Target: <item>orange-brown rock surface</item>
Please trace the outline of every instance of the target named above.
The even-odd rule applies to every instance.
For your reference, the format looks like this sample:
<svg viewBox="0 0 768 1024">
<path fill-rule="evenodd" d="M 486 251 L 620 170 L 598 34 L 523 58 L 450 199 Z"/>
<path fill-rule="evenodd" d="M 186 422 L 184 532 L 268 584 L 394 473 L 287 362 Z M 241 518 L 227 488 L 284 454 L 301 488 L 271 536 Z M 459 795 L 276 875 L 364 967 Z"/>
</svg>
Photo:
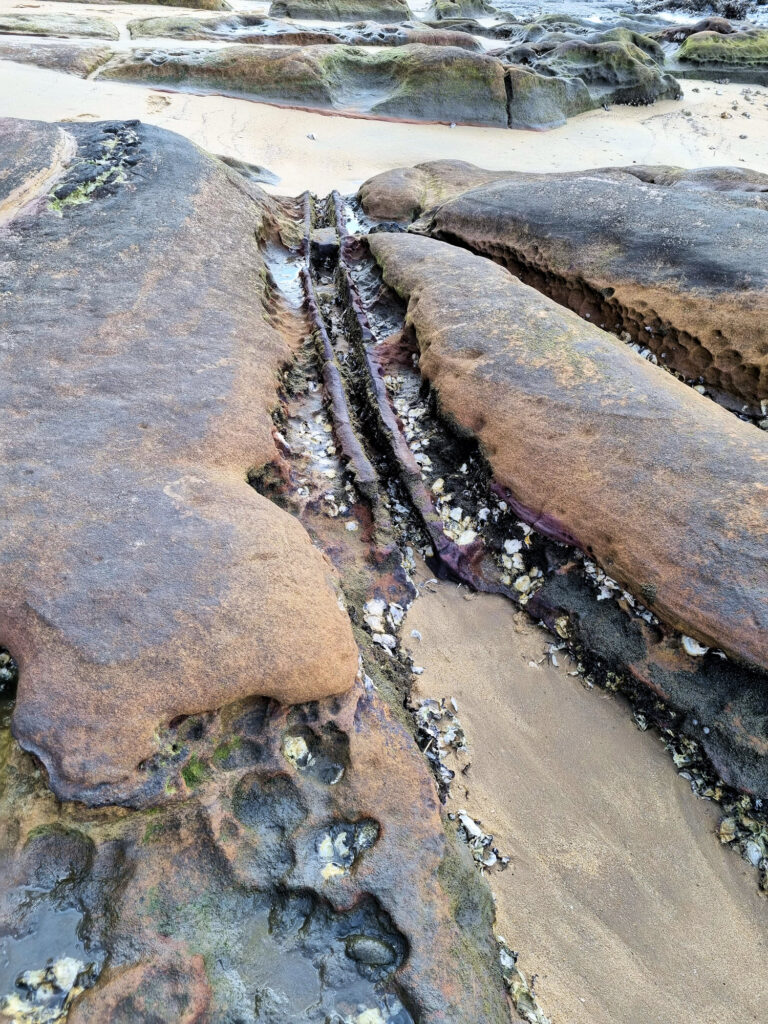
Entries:
<svg viewBox="0 0 768 1024">
<path fill-rule="evenodd" d="M 493 172 L 445 162 L 385 173 L 365 184 L 360 192 L 366 211 L 373 216 L 406 218 L 427 210 L 417 230 L 490 256 L 530 283 L 602 327 L 628 331 L 635 341 L 652 350 L 660 362 L 693 381 L 699 381 L 740 409 L 745 405 L 755 413 L 768 395 L 768 213 L 765 201 L 766 175 L 727 168 L 718 174 L 669 168 L 634 168 L 537 175 Z"/>
<path fill-rule="evenodd" d="M 168 734 L 186 761 L 183 779 L 165 806 L 145 811 L 94 810 L 53 800 L 19 748 L 0 750 L 0 811 L 7 826 L 0 834 L 0 1018 L 8 991 L 27 1007 L 35 998 L 14 981 L 22 971 L 40 968 L 49 956 L 67 956 L 78 965 L 70 1019 L 78 1023 L 125 1024 L 148 1020 L 169 1024 L 248 1019 L 256 1024 L 325 1024 L 330 1020 L 383 1024 L 507 1024 L 509 1015 L 492 932 L 493 902 L 467 851 L 446 838 L 434 780 L 410 733 L 396 720 L 370 682 L 360 682 L 343 696 L 287 708 L 257 697 L 238 702 L 217 713 L 186 718 Z"/>
<path fill-rule="evenodd" d="M 140 800 L 147 773 L 137 769 L 157 752 L 156 732 L 177 717 L 219 707 L 253 693 L 292 703 L 342 692 L 352 685 L 358 656 L 346 613 L 339 608 L 331 567 L 296 520 L 256 493 L 247 483 L 247 472 L 275 459 L 271 416 L 278 369 L 291 355 L 279 308 L 268 287 L 259 243 L 273 230 L 275 213 L 262 193 L 176 135 L 131 122 L 57 127 L 1 122 L 0 181 L 6 191 L 39 198 L 15 218 L 6 203 L 3 279 L 0 469 L 0 638 L 20 663 L 20 679 L 13 728 L 19 742 L 43 760 L 57 795 L 93 802 Z M 58 181 L 39 194 L 55 153 L 70 152 Z M 25 139 L 41 153 L 20 166 Z"/>
<path fill-rule="evenodd" d="M 661 618 L 689 634 L 763 668 L 768 667 L 768 440 L 764 433 L 743 422 L 635 354 L 627 346 L 527 286 L 494 263 L 453 246 L 413 235 L 380 233 L 369 236 L 370 249 L 382 268 L 385 280 L 408 302 L 407 320 L 419 343 L 422 373 L 435 385 L 444 413 L 462 429 L 477 435 L 498 481 L 508 487 L 529 522 L 574 540 Z"/>
</svg>

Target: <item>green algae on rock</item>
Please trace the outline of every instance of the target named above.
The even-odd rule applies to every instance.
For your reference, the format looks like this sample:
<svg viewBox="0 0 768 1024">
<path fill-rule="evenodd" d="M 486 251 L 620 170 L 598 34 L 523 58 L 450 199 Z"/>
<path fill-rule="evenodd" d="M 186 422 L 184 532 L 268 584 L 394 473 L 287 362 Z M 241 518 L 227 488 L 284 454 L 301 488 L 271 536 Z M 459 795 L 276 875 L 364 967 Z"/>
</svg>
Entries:
<svg viewBox="0 0 768 1024">
<path fill-rule="evenodd" d="M 200 39 L 225 40 L 234 43 L 255 43 L 305 46 L 340 43 L 356 46 L 394 46 L 418 43 L 429 45 L 455 46 L 481 53 L 481 44 L 467 34 L 416 24 L 389 24 L 365 21 L 350 25 L 325 25 L 321 28 L 307 27 L 261 16 L 240 13 L 209 18 L 198 18 L 194 16 L 173 16 L 138 19 L 129 22 L 128 29 L 133 39 L 160 37 L 194 41 Z"/>
<path fill-rule="evenodd" d="M 428 20 L 432 19 L 437 21 L 484 17 L 498 13 L 495 7 L 486 0 L 433 0 L 424 16 Z"/>
<path fill-rule="evenodd" d="M 54 126 L 5 120 L 0 133 L 3 166 L 15 166 L 27 140 L 62 136 L 70 148 L 66 164 L 25 216 L 7 216 L 3 336 L 15 338 L 2 380 L 4 416 L 15 425 L 3 433 L 3 518 L 14 525 L 0 540 L 4 568 L 0 589 L 0 639 L 17 659 L 21 672 L 12 729 L 21 743 L 41 757 L 57 795 L 95 803 L 145 800 L 154 783 L 145 765 L 158 751 L 158 730 L 180 715 L 216 708 L 253 692 L 292 702 L 344 691 L 354 680 L 358 658 L 347 615 L 339 606 L 332 569 L 297 521 L 251 489 L 247 471 L 277 459 L 271 420 L 280 366 L 289 359 L 291 334 L 282 333 L 283 308 L 268 280 L 259 244 L 277 229 L 281 211 L 258 188 L 172 133 L 132 123 Z M 47 359 L 30 358 L 45 338 Z"/>
<path fill-rule="evenodd" d="M 734 80 L 764 84 L 768 83 L 768 28 L 746 28 L 729 34 L 710 31 L 699 32 L 688 36 L 674 55 L 676 62 L 674 72 L 688 77 L 710 77 L 714 74 Z"/>
<path fill-rule="evenodd" d="M 308 18 L 326 21 L 355 21 L 366 20 L 395 23 L 409 20 L 412 16 L 406 0 L 273 0 L 269 9 L 270 16 L 296 19 Z"/>
<path fill-rule="evenodd" d="M 680 87 L 671 76 L 663 73 L 655 59 L 633 42 L 612 40 L 596 42 L 574 40 L 559 45 L 545 55 L 531 63 L 534 70 L 544 69 L 552 75 L 578 78 L 587 86 L 594 101 L 632 105 L 648 105 L 661 98 L 676 99 L 681 97 Z"/>
<path fill-rule="evenodd" d="M 505 72 L 508 92 L 508 123 L 510 128 L 531 128 L 543 130 L 558 127 L 566 123 L 568 118 L 593 108 L 595 104 L 584 81 L 577 77 L 554 77 L 538 74 L 527 67 L 509 66 Z"/>
</svg>

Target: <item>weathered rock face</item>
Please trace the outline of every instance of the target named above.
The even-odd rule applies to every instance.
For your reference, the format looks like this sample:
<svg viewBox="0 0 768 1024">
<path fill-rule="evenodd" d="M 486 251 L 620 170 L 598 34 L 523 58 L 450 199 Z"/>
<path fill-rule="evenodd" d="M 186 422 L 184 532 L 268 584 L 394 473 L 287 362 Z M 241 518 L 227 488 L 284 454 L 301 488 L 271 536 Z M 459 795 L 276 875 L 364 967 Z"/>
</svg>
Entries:
<svg viewBox="0 0 768 1024">
<path fill-rule="evenodd" d="M 768 211 L 760 190 L 766 185 L 763 174 L 728 170 L 687 172 L 677 169 L 624 169 L 551 175 L 510 174 L 507 178 L 463 192 L 430 211 L 416 229 L 490 256 L 601 327 L 628 331 L 636 341 L 650 348 L 664 365 L 709 387 L 740 408 L 745 405 L 757 413 L 768 392 Z M 403 211 L 412 207 L 413 188 L 402 190 L 400 171 L 368 182 L 361 192 L 368 213 L 378 209 L 377 196 L 388 195 L 387 210 L 393 211 L 401 194 Z M 421 167 L 418 175 L 442 179 L 442 171 Z M 455 191 L 452 172 L 448 172 L 448 187 Z"/>
<path fill-rule="evenodd" d="M 360 188 L 358 196 L 366 213 L 377 220 L 413 221 L 421 214 L 479 186 L 505 180 L 529 180 L 530 176 L 516 172 L 490 170 L 459 160 L 439 160 L 384 172 L 369 179 Z M 644 182 L 671 188 L 709 190 L 732 193 L 737 200 L 741 193 L 750 193 L 749 202 L 759 206 L 768 204 L 768 174 L 746 168 L 725 166 L 688 169 L 662 165 L 651 166 L 635 165 L 624 168 L 596 169 L 592 174 L 630 174 Z M 554 183 L 574 176 L 572 172 L 562 172 L 533 177 L 534 182 L 545 180 Z"/>
<path fill-rule="evenodd" d="M 572 77 L 554 77 L 539 74 L 525 67 L 509 66 L 506 72 L 508 95 L 509 128 L 529 128 L 544 130 L 561 126 L 571 117 L 593 108 L 595 104 L 586 85 L 581 79 Z"/>
<path fill-rule="evenodd" d="M 496 8 L 485 0 L 433 0 L 425 16 L 438 21 L 456 19 L 484 17 L 490 15 L 498 14 Z"/>
<path fill-rule="evenodd" d="M 516 120 L 521 126 L 552 127 L 563 123 L 569 116 L 603 104 L 645 105 L 660 99 L 678 99 L 681 93 L 678 83 L 663 70 L 663 54 L 660 47 L 652 40 L 626 29 L 618 29 L 589 38 L 572 38 L 560 33 L 549 33 L 531 46 L 517 45 L 499 54 L 513 63 L 529 68 L 528 77 L 521 78 L 519 68 L 512 82 L 511 127 Z M 516 86 L 528 104 L 535 102 L 545 105 L 541 109 L 522 106 L 516 116 L 514 104 Z"/>
<path fill-rule="evenodd" d="M 499 483 L 509 488 L 528 521 L 573 539 L 665 622 L 764 669 L 768 666 L 768 578 L 764 572 L 768 553 L 768 438 L 642 359 L 611 336 L 566 311 L 491 262 L 431 239 L 384 233 L 368 236 L 387 283 L 408 301 L 407 322 L 414 331 L 421 351 L 421 370 L 436 387 L 444 413 L 462 429 L 478 437 Z"/>
<path fill-rule="evenodd" d="M 201 10 L 230 10 L 227 0 L 113 0 L 117 3 L 130 3 L 149 4 L 153 6 L 164 6 L 180 8 L 189 8 Z M 95 0 L 72 0 L 72 2 L 81 3 L 93 3 Z"/>
<path fill-rule="evenodd" d="M 269 10 L 270 15 L 274 17 L 304 18 L 321 19 L 325 21 L 349 21 L 368 20 L 386 22 L 395 22 L 408 20 L 412 16 L 406 0 L 273 0 Z"/>
<path fill-rule="evenodd" d="M 10 962 L 0 965 L 0 1002 L 8 990 L 31 1002 L 13 982 L 22 971 L 42 967 L 48 956 L 68 955 L 79 964 L 69 1020 L 127 1024 L 149 1019 L 167 1024 L 236 1020 L 265 1024 L 325 1024 L 329 1019 L 380 1024 L 506 1024 L 509 1018 L 491 927 L 493 910 L 489 891 L 473 866 L 467 849 L 449 841 L 442 826 L 434 781 L 410 734 L 394 720 L 372 687 L 360 683 L 343 697 L 288 709 L 258 698 L 239 703 L 218 714 L 187 718 L 167 736 L 187 760 L 180 791 L 158 810 L 122 814 L 57 804 L 35 776 L 29 759 L 14 748 L 0 769 L 8 783 L 0 798 L 5 827 L 0 836 L 0 935 L 34 936 L 10 947 Z"/>
<path fill-rule="evenodd" d="M 228 40 L 235 42 L 271 42 L 283 45 L 317 45 L 341 43 L 358 46 L 390 46 L 417 43 L 428 45 L 456 46 L 476 52 L 481 52 L 481 46 L 476 40 L 462 32 L 453 32 L 412 24 L 389 25 L 376 22 L 362 22 L 352 25 L 327 26 L 321 29 L 305 28 L 282 21 L 249 14 L 239 14 L 202 19 L 192 16 L 174 16 L 139 19 L 130 22 L 128 28 L 133 39 L 158 37 L 191 40 L 203 39 Z"/>
<path fill-rule="evenodd" d="M 43 183 L 37 203 L 6 223 L 2 333 L 7 340 L 0 378 L 3 415 L 0 503 L 6 528 L 0 541 L 0 641 L 17 657 L 21 672 L 13 729 L 18 740 L 43 760 L 57 795 L 95 802 L 144 800 L 149 777 L 139 766 L 157 752 L 157 730 L 179 716 L 216 708 L 253 693 L 292 703 L 346 690 L 357 671 L 357 653 L 346 614 L 338 606 L 330 566 L 295 520 L 248 487 L 246 473 L 276 458 L 271 434 L 277 370 L 291 351 L 280 326 L 281 310 L 270 297 L 258 241 L 272 231 L 275 214 L 263 193 L 174 134 L 135 124 L 111 123 L 64 127 L 2 122 L 3 186 L 19 195 L 21 176 Z M 72 153 L 57 183 L 45 179 L 52 151 Z M 19 166 L 26 138 L 44 157 Z"/>
<path fill-rule="evenodd" d="M 51 70 L 59 71 L 82 77 L 86 77 L 107 61 L 113 52 L 107 46 L 30 42 L 24 39 L 11 37 L 0 42 L 0 59 L 19 63 L 30 64 Z"/>
<path fill-rule="evenodd" d="M 749 201 L 766 206 L 768 202 L 768 174 L 747 168 L 727 166 L 704 167 L 691 169 L 666 166 L 648 166 L 636 165 L 621 169 L 632 174 L 642 181 L 674 188 L 710 190 L 734 193 L 738 199 L 738 193 L 752 193 Z"/>
<path fill-rule="evenodd" d="M 68 36 L 89 37 L 97 37 L 114 40 L 119 39 L 119 31 L 116 26 L 104 18 L 96 17 L 86 17 L 64 14 L 60 15 L 42 14 L 33 15 L 17 14 L 0 15 L 0 34 L 15 34 L 64 37 Z"/>
<path fill-rule="evenodd" d="M 487 170 L 463 161 L 450 160 L 428 162 L 411 167 L 400 168 L 382 173 L 371 178 L 362 185 L 359 191 L 359 197 L 365 211 L 369 216 L 383 220 L 409 221 L 440 203 L 480 185 L 510 177 L 510 172 Z"/>
<path fill-rule="evenodd" d="M 768 29 L 747 27 L 727 34 L 721 30 L 697 32 L 688 36 L 675 54 L 675 73 L 685 77 L 727 77 L 734 80 L 764 84 L 768 81 Z"/>
<path fill-rule="evenodd" d="M 12 218 L 47 191 L 63 173 L 75 154 L 77 146 L 74 138 L 63 131 L 47 129 L 31 130 L 27 122 L 5 118 L 2 122 L 2 159 L 0 163 L 0 224 Z"/>
<path fill-rule="evenodd" d="M 507 116 L 503 65 L 493 58 L 454 47 L 415 45 L 384 47 L 374 50 L 343 46 L 280 47 L 251 45 L 226 47 L 216 50 L 140 50 L 118 55 L 99 72 L 100 77 L 230 91 L 277 103 L 296 104 L 311 108 L 343 110 L 395 118 L 446 121 L 506 126 Z"/>
</svg>

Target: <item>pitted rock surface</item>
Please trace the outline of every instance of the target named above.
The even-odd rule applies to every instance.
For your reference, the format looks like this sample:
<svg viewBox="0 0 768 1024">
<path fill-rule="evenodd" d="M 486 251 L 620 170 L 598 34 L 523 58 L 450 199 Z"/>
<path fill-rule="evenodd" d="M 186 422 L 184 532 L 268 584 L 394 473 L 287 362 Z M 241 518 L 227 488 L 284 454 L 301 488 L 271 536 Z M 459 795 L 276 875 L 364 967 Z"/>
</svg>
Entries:
<svg viewBox="0 0 768 1024">
<path fill-rule="evenodd" d="M 744 405 L 756 413 L 768 393 L 768 210 L 753 173 L 744 181 L 731 172 L 732 188 L 714 176 L 715 188 L 707 188 L 707 176 L 654 168 L 659 185 L 640 178 L 634 168 L 551 175 L 509 174 L 507 178 L 465 191 L 431 209 L 415 230 L 457 243 L 489 256 L 600 326 L 628 330 L 634 339 L 650 348 L 663 364 L 731 399 L 738 410 Z M 389 193 L 386 177 L 364 185 L 363 197 Z M 411 206 L 412 188 L 403 194 L 405 209 Z M 442 176 L 421 165 L 420 174 Z"/>
<path fill-rule="evenodd" d="M 388 1024 L 507 1024 L 509 1016 L 491 928 L 493 907 L 489 890 L 474 868 L 469 852 L 445 836 L 435 783 L 417 746 L 370 684 L 360 682 L 343 696 L 288 708 L 258 697 L 236 703 L 217 713 L 190 717 L 174 727 L 173 736 L 187 763 L 184 781 L 165 806 L 123 814 L 54 801 L 30 759 L 14 745 L 0 764 L 8 783 L 0 794 L 0 810 L 7 827 L 0 834 L 0 858 L 7 868 L 0 878 L 0 934 L 23 934 L 52 906 L 83 915 L 80 928 L 94 966 L 71 1010 L 70 1020 L 126 1024 L 146 1017 L 168 1024 L 236 1020 L 265 1024 L 325 1024 L 329 1020 L 371 1021 Z M 338 770 L 325 776 L 312 768 L 333 763 Z M 39 936 L 39 956 L 48 949 L 45 935 Z"/>
<path fill-rule="evenodd" d="M 407 322 L 415 332 L 421 352 L 421 369 L 437 389 L 443 412 L 463 430 L 477 435 L 499 482 L 509 488 L 528 522 L 574 540 L 663 620 L 687 633 L 764 669 L 768 666 L 768 577 L 768 438 L 635 354 L 627 346 L 544 297 L 490 261 L 444 243 L 405 234 L 370 234 L 369 248 L 382 267 L 385 281 L 408 301 Z"/>
<path fill-rule="evenodd" d="M 253 693 L 292 703 L 346 690 L 357 673 L 357 651 L 346 614 L 339 607 L 330 566 L 295 519 L 256 493 L 247 483 L 247 472 L 277 458 L 271 435 L 277 371 L 291 351 L 280 329 L 281 309 L 270 295 L 258 241 L 270 232 L 273 212 L 264 194 L 178 136 L 150 127 L 117 122 L 83 126 L 39 127 L 42 151 L 24 170 L 34 180 L 65 133 L 74 155 L 49 197 L 6 223 L 2 326 L 2 537 L 0 541 L 0 641 L 18 657 L 20 679 L 13 728 L 20 743 L 43 760 L 57 795 L 91 802 L 140 801 L 147 774 L 136 769 L 157 751 L 156 732 L 178 716 L 216 708 Z M 18 125 L 2 122 L 3 165 L 18 163 Z"/>
</svg>

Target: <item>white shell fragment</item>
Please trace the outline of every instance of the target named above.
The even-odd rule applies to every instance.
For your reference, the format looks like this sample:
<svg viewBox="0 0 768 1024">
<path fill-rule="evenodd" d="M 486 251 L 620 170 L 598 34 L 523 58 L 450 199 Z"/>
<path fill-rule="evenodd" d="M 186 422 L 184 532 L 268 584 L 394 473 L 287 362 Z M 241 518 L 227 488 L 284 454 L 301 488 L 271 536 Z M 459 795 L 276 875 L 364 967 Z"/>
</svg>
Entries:
<svg viewBox="0 0 768 1024">
<path fill-rule="evenodd" d="M 683 648 L 688 655 L 692 657 L 700 657 L 707 653 L 709 648 L 700 644 L 699 642 L 689 636 L 683 635 L 681 641 Z"/>
</svg>

